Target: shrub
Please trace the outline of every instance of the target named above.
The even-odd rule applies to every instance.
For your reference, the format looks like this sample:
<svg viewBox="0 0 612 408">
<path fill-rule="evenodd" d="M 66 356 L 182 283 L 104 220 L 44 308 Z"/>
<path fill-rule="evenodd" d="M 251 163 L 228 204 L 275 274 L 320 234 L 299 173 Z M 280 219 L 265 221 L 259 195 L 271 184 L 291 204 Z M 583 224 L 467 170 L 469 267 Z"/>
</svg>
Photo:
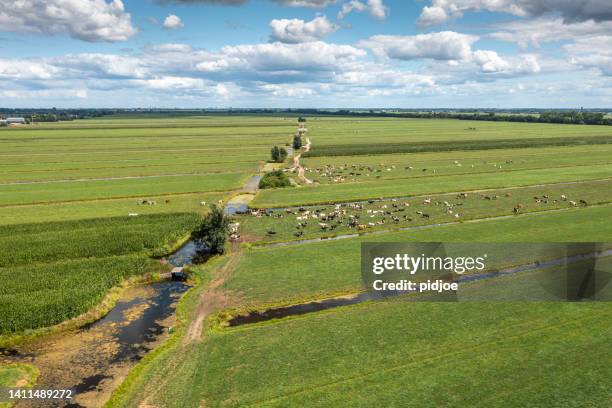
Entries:
<svg viewBox="0 0 612 408">
<path fill-rule="evenodd" d="M 259 187 L 261 189 L 279 188 L 292 186 L 289 178 L 284 172 L 280 170 L 275 170 L 277 171 L 270 172 L 264 175 L 264 177 L 260 180 Z"/>
</svg>

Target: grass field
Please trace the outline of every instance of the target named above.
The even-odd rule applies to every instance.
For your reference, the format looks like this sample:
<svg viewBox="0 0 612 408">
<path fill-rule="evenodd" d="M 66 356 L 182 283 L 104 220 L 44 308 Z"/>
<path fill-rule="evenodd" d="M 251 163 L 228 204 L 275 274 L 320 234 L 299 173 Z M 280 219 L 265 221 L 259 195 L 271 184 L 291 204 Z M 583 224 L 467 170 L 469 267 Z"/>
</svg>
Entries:
<svg viewBox="0 0 612 408">
<path fill-rule="evenodd" d="M 159 271 L 161 267 L 149 257 L 165 254 L 193 230 L 210 203 L 226 198 L 242 187 L 247 178 L 258 171 L 267 158 L 271 144 L 284 144 L 289 141 L 294 120 L 257 117 L 136 118 L 116 118 L 34 125 L 0 130 L 0 274 L 7 283 L 0 290 L 0 335 L 9 335 L 56 324 L 95 308 L 109 290 L 129 278 Z"/>
<path fill-rule="evenodd" d="M 136 406 L 137 399 L 146 397 L 150 404 L 168 407 L 196 405 L 204 400 L 208 406 L 336 406 L 349 404 L 353 406 L 443 406 L 452 407 L 565 406 L 570 407 L 605 406 L 609 400 L 610 356 L 609 320 L 611 311 L 607 304 L 509 303 L 428 303 L 382 302 L 337 309 L 275 324 L 258 325 L 244 329 L 210 333 L 205 341 L 162 356 L 160 364 L 143 376 L 147 384 L 128 406 Z M 164 380 L 171 372 L 173 381 Z M 180 401 L 171 396 L 183 395 Z M 151 385 L 163 382 L 165 387 Z"/>
<path fill-rule="evenodd" d="M 612 240 L 612 127 L 468 121 L 377 118 L 309 117 L 306 124 L 312 149 L 301 161 L 306 171 L 296 187 L 259 191 L 250 206 L 264 208 L 295 207 L 276 211 L 269 216 L 239 215 L 241 243 L 233 244 L 228 253 L 193 269 L 195 286 L 178 305 L 178 316 L 169 341 L 142 360 L 111 400 L 110 407 L 272 406 L 543 407 L 601 407 L 609 405 L 612 373 L 610 322 L 612 311 L 608 303 L 481 302 L 440 303 L 388 301 L 372 302 L 227 329 L 222 322 L 228 316 L 273 305 L 286 305 L 361 291 L 360 252 L 361 242 L 608 242 Z M 0 334 L 12 336 L 59 323 L 96 308 L 121 282 L 165 269 L 151 256 L 165 253 L 193 229 L 210 203 L 237 195 L 248 178 L 262 171 L 272 146 L 289 144 L 297 126 L 296 117 L 244 115 L 125 115 L 97 119 L 0 129 L 0 281 Z M 489 290 L 501 299 L 504 291 L 492 281 L 470 286 L 475 300 Z M 529 280 L 521 281 L 513 275 L 504 288 L 528 292 Z M 362 235 L 318 242 L 287 242 L 319 237 L 332 237 L 349 233 Z M 525 253 L 503 259 L 513 266 L 530 255 Z M 318 217 L 336 211 L 341 215 L 329 222 Z M 296 227 L 305 213 L 310 211 L 307 225 Z M 357 216 L 360 227 L 347 222 Z"/>
<path fill-rule="evenodd" d="M 291 303 L 302 299 L 322 297 L 361 290 L 360 247 L 362 242 L 523 242 L 605 242 L 612 234 L 612 226 L 602 221 L 612 217 L 612 205 L 604 207 L 565 211 L 560 213 L 529 215 L 509 219 L 468 223 L 372 236 L 283 247 L 252 249 L 243 256 L 240 263 L 227 283 L 227 288 L 251 306 L 261 303 Z"/>
</svg>

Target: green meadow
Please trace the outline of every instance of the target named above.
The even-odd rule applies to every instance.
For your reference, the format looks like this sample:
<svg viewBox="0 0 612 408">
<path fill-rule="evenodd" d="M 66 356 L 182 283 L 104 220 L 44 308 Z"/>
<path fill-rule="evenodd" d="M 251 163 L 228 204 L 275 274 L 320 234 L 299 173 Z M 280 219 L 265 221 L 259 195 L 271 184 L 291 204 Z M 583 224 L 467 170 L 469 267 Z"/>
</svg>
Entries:
<svg viewBox="0 0 612 408">
<path fill-rule="evenodd" d="M 311 150 L 300 161 L 311 184 L 288 170 L 294 186 L 257 192 L 251 208 L 282 208 L 269 216 L 239 215 L 240 237 L 225 254 L 190 269 L 193 286 L 178 304 L 176 320 L 166 342 L 138 363 L 106 405 L 110 407 L 274 406 L 531 407 L 608 407 L 611 372 L 610 303 L 483 302 L 449 303 L 386 301 L 370 302 L 236 327 L 226 327 L 226 318 L 250 311 L 361 292 L 360 249 L 362 242 L 612 242 L 612 127 L 447 120 L 322 116 L 306 118 Z M 0 130 L 0 281 L 0 344 L 13 344 L 15 339 L 99 310 L 119 287 L 170 270 L 157 259 L 171 252 L 195 229 L 211 203 L 226 202 L 240 193 L 248 178 L 263 172 L 272 146 L 288 146 L 298 125 L 296 115 L 255 115 L 125 114 L 95 119 L 33 125 Z M 492 292 L 503 300 L 504 288 L 531 293 L 530 280 L 512 275 L 504 287 L 497 278 L 470 284 L 473 300 Z M 26 374 L 1 366 L 0 383 L 7 384 Z M 340 211 L 340 219 L 320 220 L 319 214 Z M 296 225 L 309 210 L 307 225 Z M 359 226 L 347 224 L 350 216 L 357 217 Z M 512 258 L 517 264 L 527 259 L 525 254 Z M 279 167 L 293 168 L 291 157 Z"/>
</svg>

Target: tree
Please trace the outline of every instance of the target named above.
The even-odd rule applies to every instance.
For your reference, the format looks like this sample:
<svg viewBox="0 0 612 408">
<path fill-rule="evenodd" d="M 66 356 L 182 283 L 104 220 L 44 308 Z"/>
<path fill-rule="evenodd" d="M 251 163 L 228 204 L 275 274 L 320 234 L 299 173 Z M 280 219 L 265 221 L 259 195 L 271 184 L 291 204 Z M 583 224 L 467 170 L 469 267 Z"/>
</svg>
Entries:
<svg viewBox="0 0 612 408">
<path fill-rule="evenodd" d="M 293 141 L 293 147 L 296 151 L 297 150 L 301 149 L 302 145 L 302 140 L 300 135 L 298 134 L 294 136 Z"/>
<path fill-rule="evenodd" d="M 208 213 L 196 230 L 192 231 L 192 238 L 199 246 L 208 248 L 211 254 L 223 254 L 227 237 L 229 234 L 230 219 L 224 212 L 222 208 L 212 203 L 210 213 Z"/>
<path fill-rule="evenodd" d="M 274 146 L 271 150 L 271 161 L 273 162 L 280 163 L 284 162 L 288 154 L 286 149 L 277 147 L 279 146 Z"/>
<path fill-rule="evenodd" d="M 306 122 L 306 118 L 300 116 L 298 119 L 299 124 L 300 123 L 302 123 Z"/>
</svg>

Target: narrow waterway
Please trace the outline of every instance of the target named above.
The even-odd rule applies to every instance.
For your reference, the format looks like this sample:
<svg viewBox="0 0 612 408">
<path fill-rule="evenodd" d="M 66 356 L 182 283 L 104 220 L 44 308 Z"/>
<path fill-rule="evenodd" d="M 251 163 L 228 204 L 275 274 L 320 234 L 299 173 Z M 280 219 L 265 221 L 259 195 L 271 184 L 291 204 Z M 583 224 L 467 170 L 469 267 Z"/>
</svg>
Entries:
<svg viewBox="0 0 612 408">
<path fill-rule="evenodd" d="M 364 292 L 354 295 L 346 296 L 275 308 L 259 311 L 254 311 L 248 314 L 236 316 L 228 321 L 228 326 L 233 327 L 263 322 L 293 316 L 297 316 L 320 311 L 357 304 L 370 301 L 412 294 L 406 291 L 397 292 Z M 507 267 L 485 273 L 478 274 L 457 276 L 454 282 L 463 284 L 527 272 L 562 266 L 579 262 L 612 256 L 612 248 L 592 253 L 573 255 L 515 266 Z M 517 293 L 517 300 L 527 300 L 519 298 L 521 293 Z M 407 297 L 406 300 L 418 300 L 420 299 Z"/>
<path fill-rule="evenodd" d="M 26 363 L 34 365 L 40 370 L 40 376 L 35 388 L 70 389 L 75 390 L 75 399 L 68 401 L 48 401 L 25 400 L 18 403 L 16 407 L 100 407 L 109 398 L 112 392 L 123 380 L 131 368 L 152 349 L 165 339 L 174 323 L 174 311 L 179 298 L 189 287 L 183 283 L 169 281 L 129 288 L 122 295 L 114 308 L 102 319 L 71 332 L 48 336 L 40 340 L 17 348 L 0 358 L 1 363 Z"/>
</svg>

